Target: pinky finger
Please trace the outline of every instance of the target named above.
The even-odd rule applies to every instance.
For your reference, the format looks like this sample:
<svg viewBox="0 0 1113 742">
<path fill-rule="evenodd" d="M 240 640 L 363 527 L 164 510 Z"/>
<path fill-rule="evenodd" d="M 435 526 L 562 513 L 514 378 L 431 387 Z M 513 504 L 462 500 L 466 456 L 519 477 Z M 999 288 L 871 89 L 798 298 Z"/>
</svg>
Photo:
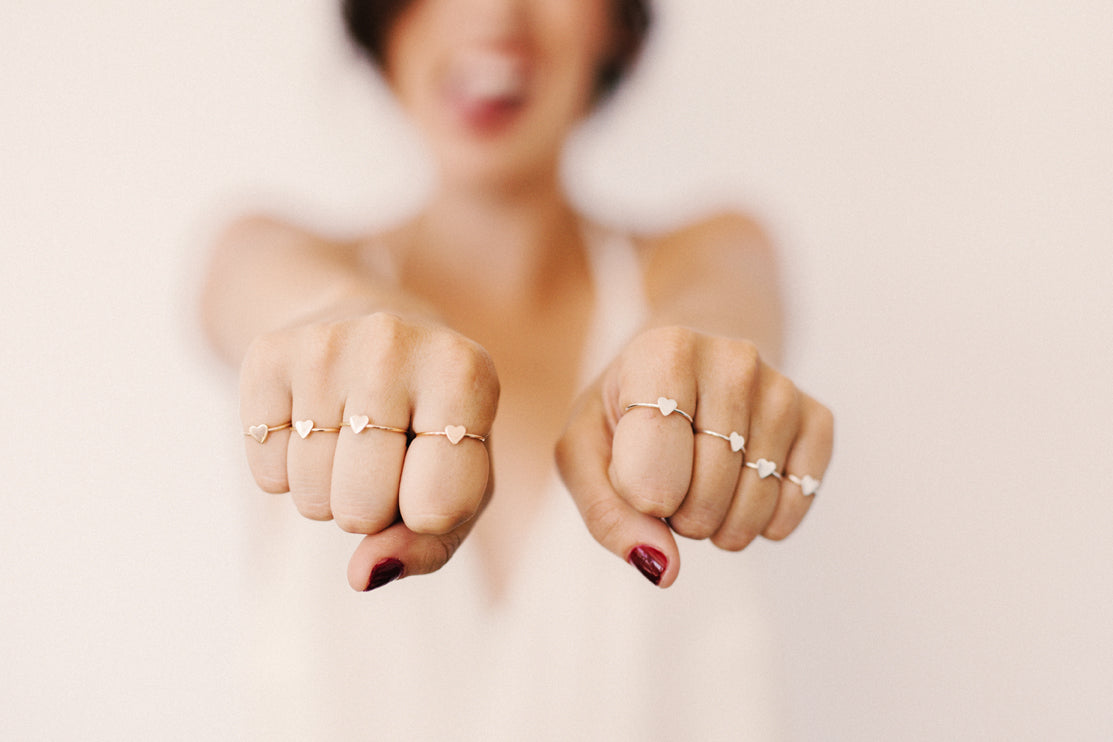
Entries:
<svg viewBox="0 0 1113 742">
<path fill-rule="evenodd" d="M 782 540 L 791 534 L 800 524 L 814 500 L 814 496 L 830 462 L 833 450 L 834 426 L 833 416 L 829 409 L 807 395 L 803 395 L 803 411 L 800 431 L 789 452 L 784 468 L 784 476 L 776 508 L 762 535 L 770 540 Z"/>
</svg>

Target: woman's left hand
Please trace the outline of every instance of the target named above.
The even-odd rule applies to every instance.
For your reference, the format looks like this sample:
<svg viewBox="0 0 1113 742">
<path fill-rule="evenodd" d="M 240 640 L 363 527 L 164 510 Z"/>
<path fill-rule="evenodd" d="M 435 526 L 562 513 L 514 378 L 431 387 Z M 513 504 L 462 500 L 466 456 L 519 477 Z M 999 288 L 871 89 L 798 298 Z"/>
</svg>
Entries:
<svg viewBox="0 0 1113 742">
<path fill-rule="evenodd" d="M 706 335 L 685 328 L 667 327 L 647 331 L 635 338 L 578 401 L 556 450 L 558 467 L 590 532 L 602 545 L 639 569 L 649 580 L 665 588 L 673 583 L 679 571 L 679 553 L 672 532 L 694 539 L 710 539 L 720 548 L 738 552 L 759 535 L 777 541 L 790 535 L 807 512 L 831 458 L 833 443 L 833 414 L 761 359 L 753 343 Z"/>
</svg>

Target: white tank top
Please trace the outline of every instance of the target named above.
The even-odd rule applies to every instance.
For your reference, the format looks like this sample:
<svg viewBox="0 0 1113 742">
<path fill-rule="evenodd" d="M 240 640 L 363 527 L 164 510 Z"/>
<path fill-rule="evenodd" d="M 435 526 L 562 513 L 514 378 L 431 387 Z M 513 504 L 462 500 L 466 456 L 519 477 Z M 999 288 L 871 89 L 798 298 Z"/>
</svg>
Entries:
<svg viewBox="0 0 1113 742">
<path fill-rule="evenodd" d="M 403 580 L 366 596 L 349 590 L 344 567 L 359 538 L 337 533 L 335 526 L 307 522 L 283 499 L 253 495 L 256 510 L 247 528 L 257 534 L 250 560 L 245 694 L 246 738 L 305 740 L 779 740 L 781 711 L 772 645 L 747 555 L 720 552 L 708 543 L 681 541 L 681 575 L 674 586 L 663 592 L 593 541 L 554 471 L 532 535 L 510 577 L 506 598 L 491 606 L 480 589 L 482 564 L 466 544 L 438 574 Z M 585 233 L 597 299 L 581 372 L 583 383 L 596 377 L 644 321 L 647 311 L 638 256 L 628 236 L 590 226 Z"/>
</svg>

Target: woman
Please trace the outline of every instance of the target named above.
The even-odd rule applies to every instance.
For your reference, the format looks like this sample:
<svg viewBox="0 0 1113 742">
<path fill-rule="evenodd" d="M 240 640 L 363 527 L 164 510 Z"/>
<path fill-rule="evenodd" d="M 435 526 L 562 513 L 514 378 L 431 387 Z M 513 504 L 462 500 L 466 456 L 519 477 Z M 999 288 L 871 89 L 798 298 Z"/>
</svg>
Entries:
<svg viewBox="0 0 1113 742">
<path fill-rule="evenodd" d="M 257 484 L 269 493 L 289 492 L 299 514 L 363 536 L 348 565 L 348 583 L 360 592 L 442 569 L 467 538 L 469 565 L 423 587 L 354 611 L 344 619 L 356 642 L 288 691 L 297 708 L 319 707 L 331 735 L 375 705 L 373 730 L 389 716 L 396 734 L 518 739 L 522 733 L 619 739 L 631 736 L 765 738 L 775 726 L 767 680 L 761 676 L 760 624 L 730 566 L 704 568 L 682 600 L 668 602 L 603 571 L 582 529 L 656 586 L 671 587 L 681 571 L 675 533 L 738 552 L 759 535 L 778 540 L 792 533 L 808 509 L 832 453 L 832 415 L 766 362 L 779 355 L 781 318 L 773 252 L 758 227 L 737 214 L 718 215 L 667 234 L 633 239 L 591 224 L 572 208 L 559 182 L 560 153 L 569 134 L 633 61 L 647 25 L 646 7 L 636 0 L 422 0 L 403 2 L 350 1 L 344 11 L 352 37 L 369 52 L 429 145 L 438 169 L 438 186 L 422 212 L 392 230 L 351 242 L 333 241 L 270 218 L 248 218 L 229 228 L 215 251 L 205 296 L 207 328 L 224 355 L 241 365 L 241 407 L 248 461 Z M 336 611 L 322 617 L 339 637 Z M 583 520 L 568 517 L 567 493 Z M 553 452 L 565 487 L 556 486 Z M 279 703 L 263 715 L 291 711 Z"/>
</svg>

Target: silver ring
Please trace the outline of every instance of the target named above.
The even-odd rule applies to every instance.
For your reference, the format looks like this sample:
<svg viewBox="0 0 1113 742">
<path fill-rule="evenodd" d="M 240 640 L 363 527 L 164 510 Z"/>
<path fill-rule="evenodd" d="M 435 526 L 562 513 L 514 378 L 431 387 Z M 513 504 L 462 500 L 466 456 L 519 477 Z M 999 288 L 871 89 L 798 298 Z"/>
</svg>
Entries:
<svg viewBox="0 0 1113 742">
<path fill-rule="evenodd" d="M 415 433 L 415 437 L 426 436 L 442 436 L 447 438 L 449 442 L 455 445 L 465 438 L 473 439 L 482 443 L 486 443 L 487 437 L 467 432 L 465 426 L 459 425 L 447 425 L 444 430 L 420 432 Z"/>
<path fill-rule="evenodd" d="M 787 474 L 787 479 L 801 488 L 802 492 L 805 496 L 811 496 L 817 493 L 822 481 L 807 475 L 803 477 L 797 477 L 791 474 Z"/>
<path fill-rule="evenodd" d="M 297 433 L 302 439 L 306 439 L 311 433 L 317 432 L 338 433 L 341 427 L 317 427 L 312 419 L 310 419 L 296 421 L 292 424 Z"/>
<path fill-rule="evenodd" d="M 728 435 L 705 429 L 698 429 L 696 433 L 710 435 L 719 438 L 727 442 L 730 446 L 732 452 L 741 452 L 745 456 L 745 437 L 735 431 L 733 431 Z"/>
<path fill-rule="evenodd" d="M 286 422 L 282 424 L 274 426 L 269 426 L 265 424 L 255 425 L 249 427 L 248 431 L 244 432 L 245 436 L 254 438 L 260 444 L 264 443 L 267 439 L 270 433 L 290 428 L 292 422 Z"/>
<path fill-rule="evenodd" d="M 404 429 L 382 425 L 372 424 L 369 417 L 365 415 L 351 415 L 349 419 L 341 423 L 340 428 L 349 427 L 353 433 L 358 435 L 365 430 L 378 430 L 408 435 L 408 431 Z"/>
<path fill-rule="evenodd" d="M 778 472 L 776 463 L 760 457 L 756 462 L 746 462 L 744 465 L 748 468 L 756 470 L 760 478 L 763 479 L 772 476 L 781 481 L 782 475 Z"/>
<path fill-rule="evenodd" d="M 690 424 L 695 424 L 692 416 L 677 407 L 677 400 L 664 397 L 659 397 L 656 403 L 634 403 L 627 405 L 624 409 L 624 413 L 636 407 L 645 407 L 658 409 L 662 415 L 667 416 L 674 412 L 687 419 Z"/>
</svg>

